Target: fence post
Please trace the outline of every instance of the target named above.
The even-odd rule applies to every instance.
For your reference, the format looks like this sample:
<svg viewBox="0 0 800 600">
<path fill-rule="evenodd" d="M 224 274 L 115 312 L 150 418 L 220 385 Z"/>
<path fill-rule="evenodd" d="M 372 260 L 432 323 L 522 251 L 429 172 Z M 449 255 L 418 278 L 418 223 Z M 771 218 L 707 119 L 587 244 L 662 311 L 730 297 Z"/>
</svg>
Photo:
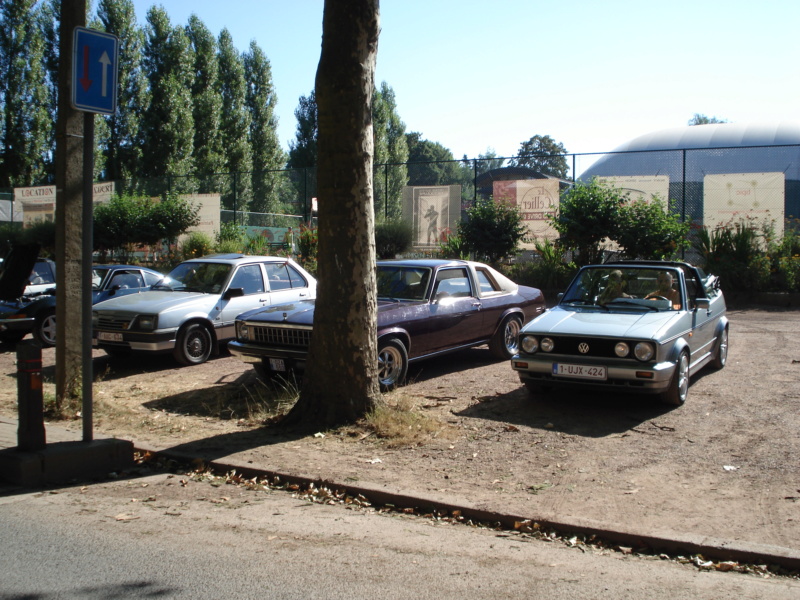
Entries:
<svg viewBox="0 0 800 600">
<path fill-rule="evenodd" d="M 477 200 L 477 189 L 478 167 L 478 160 L 473 158 L 473 205 Z"/>
<path fill-rule="evenodd" d="M 233 180 L 233 216 L 234 224 L 237 224 L 237 210 L 238 200 L 237 196 L 238 180 L 238 172 L 232 172 Z"/>
</svg>

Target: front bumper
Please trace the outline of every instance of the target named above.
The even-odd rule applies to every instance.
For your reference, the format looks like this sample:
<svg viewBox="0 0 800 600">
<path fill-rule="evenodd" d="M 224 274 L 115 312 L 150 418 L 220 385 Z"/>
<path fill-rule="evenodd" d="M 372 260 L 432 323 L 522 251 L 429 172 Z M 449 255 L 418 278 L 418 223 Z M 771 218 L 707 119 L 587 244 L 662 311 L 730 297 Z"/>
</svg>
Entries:
<svg viewBox="0 0 800 600">
<path fill-rule="evenodd" d="M 263 363 L 268 366 L 271 359 L 279 359 L 283 360 L 287 370 L 304 370 L 307 357 L 307 352 L 302 350 L 297 350 L 253 344 L 233 340 L 229 342 L 227 346 L 229 351 L 232 355 L 246 363 L 253 364 Z"/>
<path fill-rule="evenodd" d="M 586 359 L 573 356 L 536 353 L 536 355 L 518 354 L 511 359 L 511 367 L 518 372 L 521 383 L 529 382 L 539 384 L 545 387 L 578 387 L 589 389 L 654 394 L 662 393 L 668 389 L 676 368 L 675 363 L 668 361 L 657 363 L 643 363 L 633 360 L 612 360 Z M 590 366 L 605 366 L 607 375 L 605 380 L 587 379 L 554 375 L 555 367 L 559 363 L 564 364 Z"/>
<path fill-rule="evenodd" d="M 114 330 L 107 331 L 95 329 L 93 333 L 93 346 L 100 348 L 111 347 L 121 349 L 127 349 L 135 351 L 154 352 L 164 352 L 172 350 L 176 344 L 177 329 L 166 330 L 153 332 L 122 332 Z M 104 337 L 117 339 L 102 339 Z"/>
<path fill-rule="evenodd" d="M 33 330 L 35 323 L 35 318 L 31 317 L 25 317 L 27 318 L 7 319 L 0 319 L 0 332 L 9 331 L 23 331 L 28 332 Z"/>
</svg>

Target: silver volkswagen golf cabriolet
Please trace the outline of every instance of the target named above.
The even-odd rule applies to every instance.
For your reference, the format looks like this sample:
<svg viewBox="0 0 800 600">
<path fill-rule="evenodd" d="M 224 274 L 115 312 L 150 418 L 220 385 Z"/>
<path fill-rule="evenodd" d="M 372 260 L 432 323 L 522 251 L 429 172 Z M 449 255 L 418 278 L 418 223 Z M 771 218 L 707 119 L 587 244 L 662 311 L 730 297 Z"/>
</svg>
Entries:
<svg viewBox="0 0 800 600">
<path fill-rule="evenodd" d="M 520 332 L 518 352 L 511 360 L 511 367 L 517 371 L 521 381 L 531 392 L 540 393 L 559 386 L 657 395 L 667 404 L 682 405 L 687 397 L 691 375 L 708 365 L 721 370 L 727 361 L 729 323 L 726 314 L 726 305 L 717 277 L 706 275 L 701 269 L 684 262 L 650 261 L 624 261 L 583 267 L 559 299 L 558 304 L 530 322 Z"/>
</svg>

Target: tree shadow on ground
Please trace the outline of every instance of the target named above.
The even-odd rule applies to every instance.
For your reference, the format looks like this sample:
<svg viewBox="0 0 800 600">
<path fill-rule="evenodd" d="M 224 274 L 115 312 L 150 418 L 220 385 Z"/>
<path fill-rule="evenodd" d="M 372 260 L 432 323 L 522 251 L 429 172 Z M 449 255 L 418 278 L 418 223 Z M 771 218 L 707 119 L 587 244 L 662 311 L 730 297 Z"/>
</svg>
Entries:
<svg viewBox="0 0 800 600">
<path fill-rule="evenodd" d="M 464 417 L 496 421 L 507 424 L 563 433 L 580 437 L 597 438 L 626 432 L 669 413 L 674 407 L 662 404 L 653 396 L 589 392 L 571 389 L 563 389 L 542 394 L 532 394 L 523 386 L 510 393 L 480 397 L 477 402 L 454 414 Z"/>
<path fill-rule="evenodd" d="M 145 373 L 151 373 L 155 374 L 178 369 L 202 369 L 205 363 L 198 365 L 182 365 L 168 353 L 151 354 L 147 353 L 132 353 L 118 356 L 104 355 L 94 355 L 93 360 L 93 372 L 95 380 L 101 379 L 111 381 Z M 231 356 L 225 348 L 217 355 L 212 355 L 207 362 L 225 359 Z M 49 367 L 52 371 L 54 377 L 55 373 L 54 367 Z"/>
<path fill-rule="evenodd" d="M 252 422 L 255 413 L 276 415 L 287 411 L 295 397 L 291 386 L 297 384 L 284 382 L 264 383 L 252 369 L 242 373 L 224 375 L 217 380 L 214 386 L 182 392 L 143 403 L 144 407 L 177 415 L 224 420 L 240 420 Z M 187 454 L 205 460 L 212 460 L 254 448 L 298 440 L 314 432 L 303 428 L 288 428 L 281 425 L 279 420 L 263 422 L 260 427 L 219 434 L 177 445 L 164 450 L 170 453 Z"/>
<path fill-rule="evenodd" d="M 448 374 L 459 371 L 466 371 L 471 369 L 483 367 L 500 362 L 505 362 L 495 358 L 486 346 L 480 346 L 422 360 L 408 365 L 407 383 L 424 382 Z"/>
</svg>

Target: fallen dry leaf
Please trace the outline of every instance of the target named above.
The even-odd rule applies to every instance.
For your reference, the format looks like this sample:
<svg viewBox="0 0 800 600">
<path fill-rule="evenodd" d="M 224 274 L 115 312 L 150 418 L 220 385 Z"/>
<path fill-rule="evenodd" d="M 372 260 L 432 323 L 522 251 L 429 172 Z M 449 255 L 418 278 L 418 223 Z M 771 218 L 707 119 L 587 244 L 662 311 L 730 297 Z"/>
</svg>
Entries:
<svg viewBox="0 0 800 600">
<path fill-rule="evenodd" d="M 128 513 L 121 513 L 115 516 L 115 520 L 120 521 L 129 521 L 137 519 L 139 519 L 139 516 Z"/>
</svg>

